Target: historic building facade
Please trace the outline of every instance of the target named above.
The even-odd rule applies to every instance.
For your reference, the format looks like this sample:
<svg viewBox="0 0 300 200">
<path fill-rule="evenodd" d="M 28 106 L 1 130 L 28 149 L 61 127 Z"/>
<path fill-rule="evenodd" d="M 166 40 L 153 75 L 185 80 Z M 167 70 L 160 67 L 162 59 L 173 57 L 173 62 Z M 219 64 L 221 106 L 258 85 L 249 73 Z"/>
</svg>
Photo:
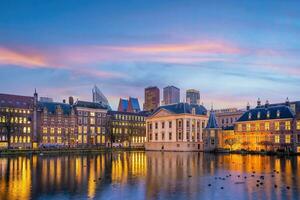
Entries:
<svg viewBox="0 0 300 200">
<path fill-rule="evenodd" d="M 112 135 L 111 139 L 114 146 L 119 147 L 143 147 L 146 140 L 146 132 L 145 117 L 146 117 L 148 113 L 146 112 L 133 113 L 131 112 L 109 111 L 108 114 L 108 118 L 109 122 L 108 125 L 108 129 Z"/>
<path fill-rule="evenodd" d="M 222 128 L 226 128 L 234 125 L 235 122 L 242 116 L 245 111 L 246 110 L 240 110 L 236 108 L 226 108 L 228 109 L 224 109 L 214 110 L 216 119 L 217 119 L 217 122 L 221 129 Z"/>
<path fill-rule="evenodd" d="M 27 96 L 14 95 L 6 94 L 0 94 L 0 148 L 30 148 L 35 147 L 35 143 L 36 137 L 36 112 L 37 94 L 36 91 L 33 97 Z"/>
<path fill-rule="evenodd" d="M 75 112 L 77 116 L 77 132 L 76 145 L 79 147 L 94 147 L 110 145 L 106 143 L 106 132 L 107 115 L 108 107 L 100 103 L 91 102 L 83 101 L 77 101 L 74 105 Z"/>
<path fill-rule="evenodd" d="M 72 147 L 76 147 L 76 143 L 77 138 L 76 137 L 77 133 L 76 118 L 75 112 L 73 108 L 70 104 L 53 102 L 39 102 L 38 107 L 38 121 L 39 141 L 39 145 L 41 148 L 62 147 L 66 147 L 70 148 Z"/>
<path fill-rule="evenodd" d="M 147 140 L 145 144 L 145 150 L 155 150 L 178 151 L 198 151 L 203 150 L 202 139 L 203 130 L 205 127 L 208 119 L 207 114 L 207 110 L 203 106 L 199 105 L 193 105 L 186 103 L 180 103 L 176 104 L 161 106 L 154 111 L 150 116 L 146 118 L 146 126 Z"/>
</svg>

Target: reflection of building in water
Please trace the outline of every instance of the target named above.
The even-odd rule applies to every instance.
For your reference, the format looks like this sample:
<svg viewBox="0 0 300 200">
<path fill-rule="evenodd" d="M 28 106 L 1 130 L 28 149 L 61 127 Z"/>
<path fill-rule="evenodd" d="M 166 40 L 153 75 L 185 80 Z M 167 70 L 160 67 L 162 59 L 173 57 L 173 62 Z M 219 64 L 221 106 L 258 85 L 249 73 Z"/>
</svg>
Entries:
<svg viewBox="0 0 300 200">
<path fill-rule="evenodd" d="M 194 104 L 183 103 L 179 103 L 159 107 L 146 119 L 146 123 L 147 141 L 144 147 L 148 150 L 159 150 L 182 151 L 198 151 L 202 150 L 202 133 L 207 121 L 207 110 L 203 106 Z"/>
</svg>

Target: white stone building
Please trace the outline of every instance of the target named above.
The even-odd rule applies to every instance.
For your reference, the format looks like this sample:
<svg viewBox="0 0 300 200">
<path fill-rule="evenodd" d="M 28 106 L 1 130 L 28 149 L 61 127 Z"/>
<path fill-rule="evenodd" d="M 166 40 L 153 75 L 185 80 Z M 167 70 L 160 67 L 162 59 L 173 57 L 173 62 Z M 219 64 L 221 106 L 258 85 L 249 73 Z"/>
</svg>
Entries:
<svg viewBox="0 0 300 200">
<path fill-rule="evenodd" d="M 170 105 L 162 106 L 156 109 L 146 120 L 146 127 L 147 139 L 145 145 L 145 150 L 154 150 L 177 151 L 199 151 L 203 150 L 203 146 L 202 139 L 203 130 L 206 126 L 208 120 L 207 111 L 204 106 L 198 105 L 193 105 L 186 103 L 179 103 Z"/>
</svg>

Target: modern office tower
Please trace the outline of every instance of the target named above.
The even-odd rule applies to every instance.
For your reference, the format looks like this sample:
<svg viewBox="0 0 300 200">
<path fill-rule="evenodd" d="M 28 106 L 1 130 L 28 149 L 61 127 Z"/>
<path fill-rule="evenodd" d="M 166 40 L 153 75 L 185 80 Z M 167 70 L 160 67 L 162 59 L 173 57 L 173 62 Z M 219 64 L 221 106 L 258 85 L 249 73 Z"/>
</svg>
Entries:
<svg viewBox="0 0 300 200">
<path fill-rule="evenodd" d="M 192 89 L 190 89 L 186 91 L 186 102 L 192 104 L 200 104 L 200 92 L 198 90 Z"/>
<path fill-rule="evenodd" d="M 124 99 L 120 98 L 118 107 L 118 111 L 123 112 L 127 112 L 136 113 L 141 111 L 140 108 L 138 99 L 133 97 L 129 97 L 129 99 Z"/>
<path fill-rule="evenodd" d="M 145 100 L 144 107 L 143 105 L 145 111 L 152 111 L 159 107 L 160 101 L 160 92 L 159 88 L 155 86 L 156 87 L 149 87 L 145 88 Z"/>
<path fill-rule="evenodd" d="M 180 89 L 174 86 L 168 86 L 164 88 L 163 89 L 163 97 L 164 105 L 175 104 L 180 102 Z"/>
<path fill-rule="evenodd" d="M 107 99 L 96 85 L 95 85 L 93 89 L 92 90 L 93 98 L 93 102 L 96 103 L 100 103 L 104 105 L 105 106 L 109 106 L 109 103 Z"/>
</svg>

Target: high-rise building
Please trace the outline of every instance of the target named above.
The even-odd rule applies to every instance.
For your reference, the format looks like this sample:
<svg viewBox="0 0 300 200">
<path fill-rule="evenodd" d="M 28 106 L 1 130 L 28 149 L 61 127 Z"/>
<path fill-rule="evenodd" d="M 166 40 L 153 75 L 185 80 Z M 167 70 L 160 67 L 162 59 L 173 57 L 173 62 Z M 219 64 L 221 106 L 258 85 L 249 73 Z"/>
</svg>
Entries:
<svg viewBox="0 0 300 200">
<path fill-rule="evenodd" d="M 198 90 L 192 89 L 190 89 L 186 91 L 186 102 L 192 104 L 200 104 L 200 92 Z"/>
<path fill-rule="evenodd" d="M 159 88 L 155 86 L 156 87 L 149 87 L 145 88 L 145 100 L 144 107 L 143 105 L 145 111 L 152 111 L 159 107 L 160 101 L 160 92 Z"/>
<path fill-rule="evenodd" d="M 109 106 L 109 103 L 107 99 L 96 85 L 95 85 L 93 89 L 92 90 L 93 98 L 93 102 L 96 103 L 100 103 L 104 105 L 105 106 Z"/>
<path fill-rule="evenodd" d="M 164 105 L 175 104 L 180 102 L 180 89 L 174 86 L 168 86 L 164 88 L 163 89 L 163 97 Z"/>
<path fill-rule="evenodd" d="M 133 97 L 129 97 L 129 99 L 124 99 L 120 98 L 118 107 L 118 111 L 123 112 L 130 112 L 134 113 L 142 111 L 140 109 L 140 108 L 138 99 Z"/>
</svg>

